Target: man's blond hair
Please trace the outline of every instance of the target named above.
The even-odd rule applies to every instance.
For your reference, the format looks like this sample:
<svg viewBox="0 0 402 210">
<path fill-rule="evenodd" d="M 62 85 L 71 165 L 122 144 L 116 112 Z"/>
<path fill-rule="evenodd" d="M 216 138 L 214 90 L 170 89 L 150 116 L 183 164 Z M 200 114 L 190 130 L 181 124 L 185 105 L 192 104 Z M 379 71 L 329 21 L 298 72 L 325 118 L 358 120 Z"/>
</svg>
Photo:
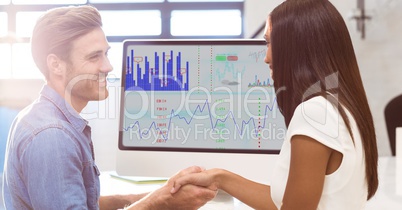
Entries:
<svg viewBox="0 0 402 210">
<path fill-rule="evenodd" d="M 33 31 L 31 41 L 31 50 L 34 62 L 46 78 L 49 76 L 47 64 L 47 56 L 50 54 L 54 54 L 63 60 L 69 62 L 71 48 L 73 41 L 87 34 L 93 30 L 102 26 L 102 22 L 101 17 L 98 11 L 95 7 L 87 5 L 83 5 L 81 6 L 71 6 L 55 8 L 48 11 L 38 19 Z"/>
</svg>

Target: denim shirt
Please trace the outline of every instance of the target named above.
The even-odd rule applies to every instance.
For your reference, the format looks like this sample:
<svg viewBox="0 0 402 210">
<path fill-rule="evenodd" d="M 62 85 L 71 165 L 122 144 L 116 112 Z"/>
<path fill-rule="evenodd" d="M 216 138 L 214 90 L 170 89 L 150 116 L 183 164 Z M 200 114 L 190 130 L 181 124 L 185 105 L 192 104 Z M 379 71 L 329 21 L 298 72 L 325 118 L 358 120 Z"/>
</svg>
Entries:
<svg viewBox="0 0 402 210">
<path fill-rule="evenodd" d="M 20 112 L 12 124 L 7 143 L 3 180 L 3 195 L 6 209 L 11 210 L 37 209 L 41 210 L 66 209 L 99 209 L 98 202 L 100 194 L 99 171 L 95 164 L 91 136 L 91 129 L 86 121 L 53 89 L 46 85 L 42 89 L 40 97 L 32 104 Z"/>
</svg>

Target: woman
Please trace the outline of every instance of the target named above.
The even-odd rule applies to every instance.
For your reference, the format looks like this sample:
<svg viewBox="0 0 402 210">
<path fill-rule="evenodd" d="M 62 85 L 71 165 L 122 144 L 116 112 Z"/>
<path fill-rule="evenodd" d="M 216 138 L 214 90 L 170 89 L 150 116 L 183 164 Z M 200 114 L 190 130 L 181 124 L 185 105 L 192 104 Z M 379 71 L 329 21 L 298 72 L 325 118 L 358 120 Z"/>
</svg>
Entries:
<svg viewBox="0 0 402 210">
<path fill-rule="evenodd" d="M 339 13 L 328 0 L 287 0 L 272 11 L 266 23 L 265 36 L 268 46 L 265 62 L 269 64 L 277 93 L 278 106 L 284 116 L 287 127 L 287 134 L 278 159 L 270 186 L 253 182 L 223 169 L 210 169 L 198 174 L 192 174 L 177 180 L 171 193 L 175 193 L 182 186 L 189 183 L 205 186 L 215 189 L 222 189 L 255 209 L 330 209 L 351 210 L 364 209 L 366 201 L 374 195 L 378 187 L 377 164 L 378 155 L 373 121 L 360 75 L 350 36 L 344 21 Z"/>
</svg>

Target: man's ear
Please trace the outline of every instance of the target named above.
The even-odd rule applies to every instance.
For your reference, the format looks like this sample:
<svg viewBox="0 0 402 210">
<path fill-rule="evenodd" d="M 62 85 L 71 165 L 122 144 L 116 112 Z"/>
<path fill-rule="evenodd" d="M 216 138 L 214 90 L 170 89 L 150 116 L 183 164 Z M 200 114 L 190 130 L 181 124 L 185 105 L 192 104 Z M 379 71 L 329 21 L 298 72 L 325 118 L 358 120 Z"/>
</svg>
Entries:
<svg viewBox="0 0 402 210">
<path fill-rule="evenodd" d="M 49 54 L 47 57 L 47 66 L 49 70 L 49 73 L 58 76 L 64 76 L 66 71 L 66 63 L 57 56 L 58 55 L 53 54 Z"/>
</svg>

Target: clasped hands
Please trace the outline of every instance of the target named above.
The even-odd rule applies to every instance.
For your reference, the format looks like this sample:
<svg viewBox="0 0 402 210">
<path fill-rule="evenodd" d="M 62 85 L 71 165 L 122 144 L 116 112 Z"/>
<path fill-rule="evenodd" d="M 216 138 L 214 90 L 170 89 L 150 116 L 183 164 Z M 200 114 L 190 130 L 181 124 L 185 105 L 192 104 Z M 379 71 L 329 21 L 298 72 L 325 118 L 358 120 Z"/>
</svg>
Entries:
<svg viewBox="0 0 402 210">
<path fill-rule="evenodd" d="M 177 173 L 176 175 L 169 179 L 168 183 L 169 182 L 173 185 L 170 192 L 173 194 L 177 193 L 182 187 L 186 187 L 186 185 L 193 185 L 193 187 L 201 187 L 206 188 L 216 193 L 219 188 L 219 184 L 214 178 L 214 169 L 206 170 L 200 167 L 196 166 L 192 166 Z"/>
<path fill-rule="evenodd" d="M 180 171 L 169 179 L 161 188 L 147 195 L 148 199 L 152 200 L 155 205 L 152 209 L 177 210 L 194 210 L 198 209 L 216 196 L 218 188 L 218 184 L 214 181 L 213 170 L 215 169 L 207 170 L 197 166 L 193 166 L 188 168 L 187 168 Z"/>
</svg>

